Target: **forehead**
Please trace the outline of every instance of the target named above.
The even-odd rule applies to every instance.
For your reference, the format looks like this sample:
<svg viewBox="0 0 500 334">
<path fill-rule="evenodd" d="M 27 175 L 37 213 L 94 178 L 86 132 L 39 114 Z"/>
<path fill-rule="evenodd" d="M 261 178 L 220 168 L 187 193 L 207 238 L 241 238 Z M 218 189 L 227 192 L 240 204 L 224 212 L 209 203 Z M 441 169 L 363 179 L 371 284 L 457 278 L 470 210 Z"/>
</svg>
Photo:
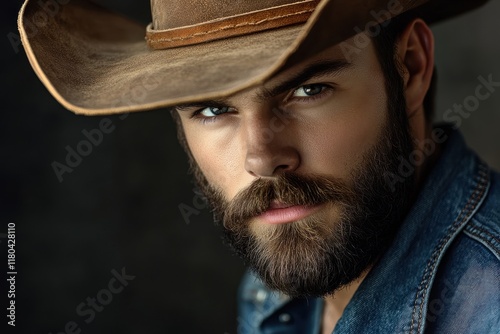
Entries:
<svg viewBox="0 0 500 334">
<path fill-rule="evenodd" d="M 341 80 L 340 75 L 343 74 L 364 71 L 364 72 L 377 70 L 379 69 L 376 51 L 373 43 L 369 37 L 365 35 L 367 42 L 360 47 L 353 38 L 331 47 L 315 55 L 302 60 L 298 63 L 289 68 L 282 70 L 261 85 L 231 96 L 230 98 L 252 93 L 256 94 L 260 97 L 270 97 L 279 93 L 280 87 L 291 89 L 305 83 L 310 79 L 320 79 L 325 77 L 332 78 L 336 77 Z"/>
<path fill-rule="evenodd" d="M 317 54 L 302 60 L 295 65 L 291 67 L 281 71 L 275 76 L 268 81 L 283 79 L 300 71 L 304 68 L 313 63 L 316 63 L 324 61 L 340 61 L 354 65 L 357 67 L 362 66 L 364 62 L 372 60 L 376 55 L 374 44 L 369 36 L 363 33 L 361 33 L 336 45 L 332 46 Z M 363 40 L 364 44 L 360 44 L 358 40 Z"/>
<path fill-rule="evenodd" d="M 296 64 L 279 72 L 262 84 L 248 89 L 225 98 L 214 100 L 190 103 L 177 106 L 177 110 L 188 109 L 192 107 L 208 106 L 212 105 L 229 105 L 231 101 L 243 99 L 260 100 L 258 101 L 266 100 L 279 95 L 314 80 L 319 80 L 323 78 L 336 78 L 341 81 L 348 76 L 340 74 L 349 73 L 350 78 L 355 77 L 362 77 L 358 73 L 373 71 L 379 68 L 374 45 L 370 38 L 365 35 L 367 42 L 361 46 L 352 38 L 329 48 L 315 55 L 309 57 L 300 61 Z"/>
</svg>

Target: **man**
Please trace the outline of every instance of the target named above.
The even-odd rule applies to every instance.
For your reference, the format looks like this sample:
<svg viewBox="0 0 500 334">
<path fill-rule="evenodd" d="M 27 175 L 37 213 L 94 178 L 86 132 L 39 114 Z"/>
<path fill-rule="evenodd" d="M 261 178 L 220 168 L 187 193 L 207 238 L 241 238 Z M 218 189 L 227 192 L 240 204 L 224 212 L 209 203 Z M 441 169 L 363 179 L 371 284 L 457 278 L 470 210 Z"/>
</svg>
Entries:
<svg viewBox="0 0 500 334">
<path fill-rule="evenodd" d="M 170 106 L 178 126 L 179 137 L 190 159 L 195 178 L 211 204 L 229 245 L 245 259 L 251 269 L 243 281 L 240 293 L 239 333 L 498 333 L 500 326 L 500 178 L 466 148 L 460 135 L 449 126 L 433 127 L 434 39 L 428 24 L 456 15 L 479 4 L 471 1 L 372 1 L 368 2 L 312 1 L 259 1 L 187 3 L 170 0 L 152 1 L 153 23 L 147 28 L 148 49 L 140 39 L 143 28 L 82 0 L 64 5 L 53 1 L 27 2 L 20 13 L 20 26 L 24 45 L 34 69 L 53 95 L 66 107 L 78 113 L 98 115 Z M 499 84 L 490 78 L 484 80 L 484 90 Z M 40 21 L 45 9 L 49 8 L 54 18 Z"/>
</svg>

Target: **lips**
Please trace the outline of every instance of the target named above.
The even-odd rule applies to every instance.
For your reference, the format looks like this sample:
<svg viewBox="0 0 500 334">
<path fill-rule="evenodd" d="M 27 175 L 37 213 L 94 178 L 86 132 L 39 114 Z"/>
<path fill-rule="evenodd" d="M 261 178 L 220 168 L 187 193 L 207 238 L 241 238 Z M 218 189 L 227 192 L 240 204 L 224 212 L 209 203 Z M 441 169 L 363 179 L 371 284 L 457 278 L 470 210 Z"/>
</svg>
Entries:
<svg viewBox="0 0 500 334">
<path fill-rule="evenodd" d="M 288 204 L 273 200 L 270 204 L 269 208 L 261 214 L 256 217 L 265 223 L 270 224 L 282 224 L 289 223 L 303 219 L 317 211 L 320 205 L 298 205 Z"/>
</svg>

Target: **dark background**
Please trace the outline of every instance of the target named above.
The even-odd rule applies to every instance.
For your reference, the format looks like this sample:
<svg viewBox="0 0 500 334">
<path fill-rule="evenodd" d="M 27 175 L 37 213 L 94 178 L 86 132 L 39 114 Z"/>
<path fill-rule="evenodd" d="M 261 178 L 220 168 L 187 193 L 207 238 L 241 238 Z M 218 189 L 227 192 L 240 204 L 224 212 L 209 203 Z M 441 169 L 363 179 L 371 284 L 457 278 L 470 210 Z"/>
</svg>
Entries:
<svg viewBox="0 0 500 334">
<path fill-rule="evenodd" d="M 16 19 L 22 0 L 2 2 L 1 19 L 1 99 L 0 236 L 0 275 L 5 275 L 7 223 L 16 223 L 17 279 L 16 285 L 17 327 L 13 333 L 60 333 L 68 321 L 75 321 L 84 333 L 236 333 L 237 321 L 235 296 L 240 277 L 244 269 L 241 261 L 221 244 L 218 228 L 214 227 L 208 209 L 202 209 L 187 222 L 180 213 L 179 204 L 194 207 L 193 201 L 197 201 L 183 152 L 176 140 L 173 123 L 165 110 L 132 114 L 123 120 L 116 116 L 92 118 L 74 115 L 64 109 L 52 98 L 33 72 L 22 49 L 16 51 L 7 37 L 10 32 L 17 33 Z M 438 115 L 475 92 L 480 74 L 486 78 L 492 73 L 494 81 L 500 81 L 500 1 L 494 1 L 472 14 L 435 27 L 439 78 L 437 109 Z M 500 88 L 459 126 L 470 145 L 496 169 L 500 169 Z M 84 138 L 82 131 L 96 129 L 103 118 L 110 118 L 115 128 L 72 172 L 63 175 L 63 182 L 59 182 L 51 166 L 54 161 L 65 162 L 67 144 L 73 148 Z M 76 311 L 77 306 L 107 287 L 114 269 L 120 272 L 124 266 L 127 274 L 136 276 L 88 325 Z M 110 7 L 133 16 L 145 23 L 149 21 L 149 1 L 100 0 Z M 5 278 L 1 276 L 0 306 L 4 311 L 6 306 Z M 7 321 L 2 311 L 0 319 Z"/>
</svg>

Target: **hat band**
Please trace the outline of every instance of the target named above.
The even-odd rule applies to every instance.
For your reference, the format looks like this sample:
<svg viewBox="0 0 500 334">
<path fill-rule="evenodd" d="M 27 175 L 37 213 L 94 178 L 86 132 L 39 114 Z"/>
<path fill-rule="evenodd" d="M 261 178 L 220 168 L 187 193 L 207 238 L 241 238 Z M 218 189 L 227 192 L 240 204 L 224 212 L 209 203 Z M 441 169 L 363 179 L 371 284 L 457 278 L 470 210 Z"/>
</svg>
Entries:
<svg viewBox="0 0 500 334">
<path fill-rule="evenodd" d="M 146 39 L 150 47 L 157 50 L 197 44 L 226 38 L 239 36 L 306 22 L 312 14 L 320 0 L 307 0 L 296 3 L 278 6 L 233 16 L 218 19 L 194 25 L 171 29 L 158 31 L 153 30 L 152 22 L 147 28 Z"/>
</svg>

